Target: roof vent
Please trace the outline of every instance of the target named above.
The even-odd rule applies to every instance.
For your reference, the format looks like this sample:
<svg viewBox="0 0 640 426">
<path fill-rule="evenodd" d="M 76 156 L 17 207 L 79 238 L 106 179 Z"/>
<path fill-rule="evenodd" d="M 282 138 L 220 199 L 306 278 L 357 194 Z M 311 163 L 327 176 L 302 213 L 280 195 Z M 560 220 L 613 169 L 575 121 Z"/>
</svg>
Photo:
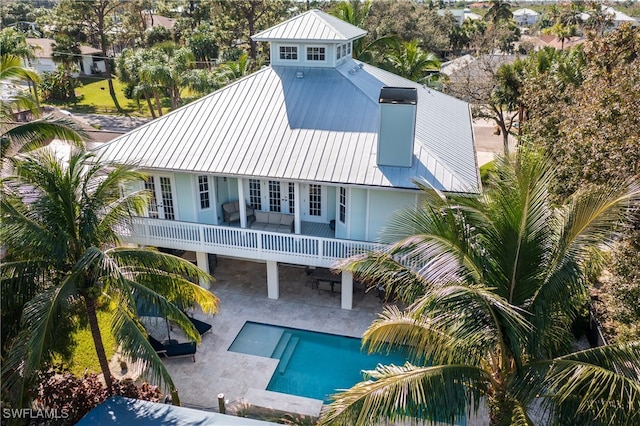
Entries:
<svg viewBox="0 0 640 426">
<path fill-rule="evenodd" d="M 297 71 L 296 73 L 296 77 L 300 79 L 302 79 L 304 77 L 304 73 L 301 71 Z"/>
</svg>

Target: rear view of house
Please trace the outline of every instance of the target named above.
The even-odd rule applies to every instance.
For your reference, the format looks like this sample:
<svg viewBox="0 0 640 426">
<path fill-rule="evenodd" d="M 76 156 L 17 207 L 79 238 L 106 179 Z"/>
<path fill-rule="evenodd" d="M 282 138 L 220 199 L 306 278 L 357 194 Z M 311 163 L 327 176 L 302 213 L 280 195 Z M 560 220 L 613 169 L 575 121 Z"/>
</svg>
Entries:
<svg viewBox="0 0 640 426">
<path fill-rule="evenodd" d="M 419 179 L 441 192 L 476 193 L 480 191 L 470 112 L 468 104 L 352 58 L 352 43 L 366 32 L 320 11 L 311 10 L 253 36 L 254 41 L 270 43 L 270 66 L 141 127 L 99 148 L 97 154 L 121 162 L 135 162 L 149 175 L 145 187 L 155 195 L 145 217 L 137 218 L 132 232 L 123 236 L 130 243 L 194 251 L 199 267 L 208 270 L 208 253 L 266 263 L 267 271 L 267 292 L 269 298 L 279 298 L 278 263 L 329 268 L 335 261 L 376 245 L 376 237 L 396 209 L 420 203 L 420 193 L 412 180 Z M 352 308 L 352 275 L 344 272 L 341 279 L 341 307 Z"/>
</svg>

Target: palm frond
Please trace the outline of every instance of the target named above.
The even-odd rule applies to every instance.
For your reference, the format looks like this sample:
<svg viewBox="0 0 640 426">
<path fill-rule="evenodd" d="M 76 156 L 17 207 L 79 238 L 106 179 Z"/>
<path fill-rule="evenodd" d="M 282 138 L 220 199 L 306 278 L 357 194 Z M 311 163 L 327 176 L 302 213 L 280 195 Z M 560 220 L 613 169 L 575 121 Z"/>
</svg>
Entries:
<svg viewBox="0 0 640 426">
<path fill-rule="evenodd" d="M 375 370 L 364 372 L 371 379 L 359 383 L 350 389 L 332 396 L 333 402 L 323 408 L 319 425 L 367 425 L 378 424 L 382 421 L 398 421 L 413 419 L 431 423 L 442 422 L 452 423 L 465 412 L 465 406 L 478 408 L 476 403 L 486 391 L 490 379 L 482 369 L 464 365 L 456 365 L 416 367 L 408 363 L 403 366 L 378 366 Z"/>
<path fill-rule="evenodd" d="M 52 139 L 59 139 L 74 143 L 77 146 L 82 146 L 84 140 L 88 140 L 89 136 L 82 128 L 72 121 L 64 118 L 55 118 L 50 116 L 46 116 L 39 119 L 23 123 L 5 123 L 5 125 L 15 125 L 3 131 L 2 136 L 7 138 L 12 142 L 6 151 L 2 153 L 4 158 L 20 153 L 31 151 L 44 146 Z"/>
<path fill-rule="evenodd" d="M 3 387 L 10 390 L 10 395 L 20 404 L 26 396 L 27 385 L 35 374 L 52 355 L 49 351 L 56 336 L 56 326 L 65 309 L 72 301 L 71 299 L 76 292 L 76 276 L 70 275 L 60 286 L 50 288 L 43 291 L 26 304 L 23 311 L 23 332 L 20 338 L 16 339 L 16 343 L 11 349 L 2 367 Z"/>
<path fill-rule="evenodd" d="M 133 291 L 133 295 L 137 305 L 133 307 L 133 311 L 138 315 L 138 310 L 146 312 L 157 312 L 159 316 L 162 316 L 176 323 L 185 333 L 190 340 L 200 343 L 201 336 L 191 322 L 180 308 L 155 291 L 151 290 L 144 286 L 129 280 L 128 285 Z"/>
<path fill-rule="evenodd" d="M 149 381 L 171 391 L 175 391 L 175 386 L 171 377 L 168 371 L 148 340 L 146 331 L 140 323 L 136 316 L 127 303 L 117 303 L 112 318 L 112 333 L 121 346 L 122 353 L 134 362 L 141 362 L 143 373 Z"/>
<path fill-rule="evenodd" d="M 520 385 L 519 393 L 531 396 L 535 394 L 543 397 L 543 408 L 553 417 L 560 421 L 577 418 L 595 420 L 604 424 L 623 425 L 639 423 L 640 414 L 640 342 L 628 344 L 604 346 L 574 353 L 550 360 L 534 362 L 530 366 L 526 378 Z"/>
<path fill-rule="evenodd" d="M 363 347 L 370 352 L 387 352 L 391 350 L 400 350 L 405 352 L 413 364 L 419 363 L 423 365 L 428 362 L 434 362 L 440 364 L 451 364 L 463 363 L 471 365 L 478 365 L 483 354 L 490 350 L 494 350 L 497 345 L 495 331 L 487 327 L 471 322 L 472 328 L 452 320 L 451 316 L 435 314 L 431 316 L 417 315 L 413 312 L 401 311 L 394 305 L 386 308 L 364 333 L 363 338 Z"/>
</svg>

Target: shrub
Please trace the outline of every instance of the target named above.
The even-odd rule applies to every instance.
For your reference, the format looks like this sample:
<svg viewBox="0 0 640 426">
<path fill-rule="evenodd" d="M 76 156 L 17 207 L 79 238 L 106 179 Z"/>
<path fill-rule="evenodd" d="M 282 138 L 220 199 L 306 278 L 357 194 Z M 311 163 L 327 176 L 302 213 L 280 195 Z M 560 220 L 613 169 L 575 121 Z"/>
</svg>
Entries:
<svg viewBox="0 0 640 426">
<path fill-rule="evenodd" d="M 46 409 L 65 413 L 69 416 L 64 420 L 64 424 L 72 425 L 79 421 L 86 413 L 106 400 L 110 395 L 97 374 L 93 373 L 86 374 L 82 377 L 78 377 L 57 367 L 40 374 L 37 392 L 36 405 Z M 119 381 L 114 381 L 111 394 L 155 402 L 159 401 L 162 395 L 158 388 L 147 383 L 137 385 L 130 379 Z"/>
</svg>

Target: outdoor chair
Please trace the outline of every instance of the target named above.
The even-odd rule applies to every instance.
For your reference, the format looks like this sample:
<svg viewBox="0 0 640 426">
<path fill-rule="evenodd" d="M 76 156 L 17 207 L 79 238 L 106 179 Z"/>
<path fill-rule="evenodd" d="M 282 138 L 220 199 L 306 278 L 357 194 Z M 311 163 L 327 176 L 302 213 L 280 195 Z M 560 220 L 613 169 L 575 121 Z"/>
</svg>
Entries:
<svg viewBox="0 0 640 426">
<path fill-rule="evenodd" d="M 195 363 L 196 343 L 194 342 L 178 343 L 174 343 L 164 344 L 159 341 L 150 335 L 148 335 L 148 339 L 151 345 L 159 356 L 164 356 L 168 358 L 182 357 L 187 356 L 191 356 Z"/>
<path fill-rule="evenodd" d="M 188 318 L 193 325 L 201 336 L 202 336 L 208 332 L 210 332 L 212 328 L 212 325 L 203 321 L 197 319 L 188 315 L 187 316 Z"/>
</svg>

